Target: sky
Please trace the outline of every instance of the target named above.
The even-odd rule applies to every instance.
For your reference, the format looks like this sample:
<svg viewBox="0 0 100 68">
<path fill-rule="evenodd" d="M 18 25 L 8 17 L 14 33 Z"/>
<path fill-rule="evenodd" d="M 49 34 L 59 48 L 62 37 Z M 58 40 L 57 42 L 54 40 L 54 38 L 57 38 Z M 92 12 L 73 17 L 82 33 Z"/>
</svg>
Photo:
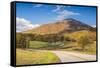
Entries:
<svg viewBox="0 0 100 68">
<path fill-rule="evenodd" d="M 79 6 L 74 6 L 68 5 L 64 6 L 66 5 L 55 5 L 45 4 L 41 4 L 25 3 L 16 3 L 16 20 L 17 32 L 25 31 L 26 30 L 37 27 L 43 24 L 51 23 L 61 20 L 68 18 L 73 18 L 87 24 L 92 26 L 96 26 L 96 7 Z"/>
</svg>

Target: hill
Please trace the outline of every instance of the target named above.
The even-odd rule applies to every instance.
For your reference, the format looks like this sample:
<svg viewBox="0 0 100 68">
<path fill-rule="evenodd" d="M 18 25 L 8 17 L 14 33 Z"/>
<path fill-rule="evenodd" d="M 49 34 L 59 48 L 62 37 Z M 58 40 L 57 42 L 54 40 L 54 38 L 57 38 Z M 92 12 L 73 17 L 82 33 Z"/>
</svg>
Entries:
<svg viewBox="0 0 100 68">
<path fill-rule="evenodd" d="M 56 34 L 60 33 L 60 34 L 68 32 L 73 32 L 83 30 L 96 30 L 94 28 L 82 22 L 75 19 L 69 18 L 67 19 L 66 19 L 52 23 L 41 25 L 40 27 L 34 28 L 30 30 L 25 31 L 22 33 L 26 33 L 37 34 L 43 35 L 48 34 Z"/>
</svg>

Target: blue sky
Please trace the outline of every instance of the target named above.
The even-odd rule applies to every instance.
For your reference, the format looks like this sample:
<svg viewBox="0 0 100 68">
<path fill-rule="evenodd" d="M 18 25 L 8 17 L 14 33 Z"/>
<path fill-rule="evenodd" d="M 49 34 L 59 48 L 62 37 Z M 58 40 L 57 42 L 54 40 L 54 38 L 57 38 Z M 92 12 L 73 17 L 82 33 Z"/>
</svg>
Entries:
<svg viewBox="0 0 100 68">
<path fill-rule="evenodd" d="M 19 23 L 18 26 L 20 25 L 20 21 L 23 25 L 22 26 L 26 25 L 26 27 L 29 23 L 29 26 L 24 28 L 23 29 L 23 30 L 26 29 L 31 26 L 32 28 L 32 25 L 38 26 L 39 24 L 43 24 L 50 23 L 60 20 L 62 20 L 68 18 L 73 18 L 83 22 L 92 26 L 95 26 L 96 24 L 96 7 L 90 7 L 76 6 L 72 6 L 52 5 L 40 4 L 24 3 L 16 3 L 16 17 L 18 21 L 17 22 Z M 20 30 L 22 29 L 18 27 L 18 30 Z M 24 24 L 25 22 L 26 24 Z"/>
</svg>

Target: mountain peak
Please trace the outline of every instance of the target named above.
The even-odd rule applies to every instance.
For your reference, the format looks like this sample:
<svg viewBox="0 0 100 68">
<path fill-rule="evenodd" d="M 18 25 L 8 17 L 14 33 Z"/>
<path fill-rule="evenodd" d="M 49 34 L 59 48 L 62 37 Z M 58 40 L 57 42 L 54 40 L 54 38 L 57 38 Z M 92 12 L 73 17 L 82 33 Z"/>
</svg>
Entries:
<svg viewBox="0 0 100 68">
<path fill-rule="evenodd" d="M 69 18 L 65 19 L 61 21 L 55 22 L 51 24 L 49 24 L 51 23 L 42 25 L 39 27 L 25 32 L 31 33 L 42 34 L 53 34 L 58 33 L 62 33 L 66 32 L 64 33 L 68 32 L 72 32 L 80 30 L 88 30 L 92 29 L 92 27 L 82 22 L 72 18 Z"/>
<path fill-rule="evenodd" d="M 73 18 L 67 18 L 62 21 L 66 21 L 76 24 L 81 24 L 83 23 L 78 20 Z"/>
</svg>

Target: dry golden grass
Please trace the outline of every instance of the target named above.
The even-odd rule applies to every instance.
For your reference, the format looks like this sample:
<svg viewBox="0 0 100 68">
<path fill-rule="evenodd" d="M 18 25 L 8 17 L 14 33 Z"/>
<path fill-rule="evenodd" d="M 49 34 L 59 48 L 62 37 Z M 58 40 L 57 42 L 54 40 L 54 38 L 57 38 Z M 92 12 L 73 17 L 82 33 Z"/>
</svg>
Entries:
<svg viewBox="0 0 100 68">
<path fill-rule="evenodd" d="M 23 65 L 36 64 L 42 64 L 55 63 L 59 63 L 60 61 L 60 60 L 55 54 L 48 52 L 42 52 L 33 50 L 33 51 L 24 50 L 20 49 L 16 49 L 16 65 Z"/>
<path fill-rule="evenodd" d="M 77 52 L 85 54 L 90 54 L 91 56 L 91 54 L 95 55 L 96 53 L 96 41 L 95 41 L 84 48 L 86 49 L 83 51 L 82 50 L 81 46 L 76 42 L 70 43 L 67 45 L 74 45 L 74 46 L 70 48 L 60 49 L 61 50 L 68 51 Z"/>
</svg>

